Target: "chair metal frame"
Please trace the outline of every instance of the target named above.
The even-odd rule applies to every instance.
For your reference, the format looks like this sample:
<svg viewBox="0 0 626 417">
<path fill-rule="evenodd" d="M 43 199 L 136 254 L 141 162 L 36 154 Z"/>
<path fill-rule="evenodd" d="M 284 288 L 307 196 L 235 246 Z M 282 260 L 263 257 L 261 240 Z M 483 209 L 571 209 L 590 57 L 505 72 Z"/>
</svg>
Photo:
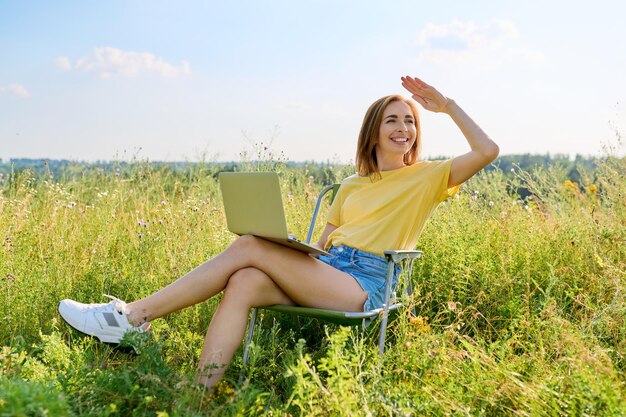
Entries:
<svg viewBox="0 0 626 417">
<path fill-rule="evenodd" d="M 243 357 L 243 366 L 247 364 L 249 357 L 249 349 L 254 333 L 256 320 L 259 309 L 292 314 L 299 316 L 311 317 L 343 325 L 356 325 L 361 324 L 362 328 L 366 328 L 376 318 L 381 317 L 378 351 L 379 355 L 383 355 L 389 313 L 403 307 L 402 303 L 397 301 L 395 295 L 392 296 L 392 282 L 395 265 L 401 264 L 409 268 L 404 272 L 409 275 L 404 290 L 405 295 L 412 295 L 413 291 L 411 278 L 415 260 L 421 257 L 423 251 L 413 250 L 385 250 L 384 254 L 387 261 L 387 275 L 383 307 L 372 310 L 361 312 L 353 312 L 283 305 L 273 305 L 265 307 L 252 308 L 249 321 L 247 336 L 245 341 Z M 332 189 L 331 203 L 334 198 L 339 187 L 339 184 L 325 186 L 319 194 L 307 235 L 306 242 L 310 243 L 312 238 L 317 218 L 324 197 Z"/>
</svg>

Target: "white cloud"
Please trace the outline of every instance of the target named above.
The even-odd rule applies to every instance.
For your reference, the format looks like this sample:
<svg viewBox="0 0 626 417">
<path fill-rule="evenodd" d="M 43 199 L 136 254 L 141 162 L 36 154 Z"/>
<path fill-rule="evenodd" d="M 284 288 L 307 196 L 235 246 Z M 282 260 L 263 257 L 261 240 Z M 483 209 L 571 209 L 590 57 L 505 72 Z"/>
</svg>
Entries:
<svg viewBox="0 0 626 417">
<path fill-rule="evenodd" d="M 116 76 L 134 77 L 144 73 L 152 72 L 168 78 L 175 78 L 180 76 L 189 75 L 191 72 L 189 63 L 183 60 L 180 65 L 174 65 L 165 61 L 164 59 L 147 52 L 142 52 L 126 51 L 110 47 L 101 47 L 94 49 L 90 55 L 80 58 L 73 65 L 67 57 L 61 56 L 57 57 L 56 64 L 59 68 L 66 69 L 74 69 L 97 73 L 101 78 L 108 78 Z"/>
<path fill-rule="evenodd" d="M 5 86 L 1 85 L 0 86 L 0 94 L 4 93 L 14 95 L 23 98 L 27 98 L 31 96 L 31 94 L 27 91 L 25 87 L 20 84 L 10 84 Z"/>
<path fill-rule="evenodd" d="M 71 69 L 71 63 L 68 57 L 62 56 L 60 56 L 56 58 L 55 63 L 57 67 L 64 70 L 67 70 Z"/>
<path fill-rule="evenodd" d="M 543 53 L 518 45 L 520 34 L 514 22 L 502 19 L 493 19 L 489 22 L 482 24 L 477 24 L 471 21 L 461 21 L 455 18 L 451 23 L 437 24 L 429 23 L 421 31 L 418 36 L 417 43 L 420 49 L 418 61 L 435 65 L 464 64 L 478 64 L 484 67 L 497 67 L 506 62 L 521 62 L 535 66 L 543 62 Z"/>
</svg>

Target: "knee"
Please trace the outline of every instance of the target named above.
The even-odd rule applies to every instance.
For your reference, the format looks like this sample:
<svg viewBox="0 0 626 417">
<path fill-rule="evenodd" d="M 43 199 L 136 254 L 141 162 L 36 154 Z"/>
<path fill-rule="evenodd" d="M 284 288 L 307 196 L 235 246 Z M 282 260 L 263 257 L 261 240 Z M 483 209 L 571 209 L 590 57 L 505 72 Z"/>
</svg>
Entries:
<svg viewBox="0 0 626 417">
<path fill-rule="evenodd" d="M 255 268 L 243 268 L 231 275 L 224 290 L 224 299 L 232 299 L 250 301 L 258 292 L 263 280 L 263 273 Z"/>
</svg>

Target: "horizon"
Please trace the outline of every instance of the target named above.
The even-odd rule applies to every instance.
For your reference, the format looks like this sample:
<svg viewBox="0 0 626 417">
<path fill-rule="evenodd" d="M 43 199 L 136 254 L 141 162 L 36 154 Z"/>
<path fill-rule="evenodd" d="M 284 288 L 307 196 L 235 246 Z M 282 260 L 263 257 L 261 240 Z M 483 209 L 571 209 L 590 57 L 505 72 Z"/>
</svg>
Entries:
<svg viewBox="0 0 626 417">
<path fill-rule="evenodd" d="M 222 160 L 212 160 L 208 159 L 200 160 L 158 160 L 147 158 L 121 159 L 109 159 L 87 160 L 60 158 L 15 157 L 12 157 L 8 159 L 0 158 L 0 164 L 8 164 L 12 162 L 60 162 L 84 164 L 142 163 L 175 164 L 196 164 L 200 163 L 217 164 L 238 164 L 250 162 L 274 161 L 272 159 Z M 492 163 L 502 158 L 531 157 L 540 157 L 552 160 L 566 160 L 573 162 L 579 159 L 590 160 L 606 158 L 614 155 L 606 154 L 600 155 L 549 153 L 530 153 L 508 154 L 500 154 Z M 332 164 L 349 165 L 354 164 L 354 160 L 345 162 L 341 161 L 321 160 L 295 160 L 285 159 L 281 162 L 288 164 Z M 426 156 L 418 159 L 421 160 L 440 160 L 453 158 L 453 156 L 445 155 Z"/>
</svg>

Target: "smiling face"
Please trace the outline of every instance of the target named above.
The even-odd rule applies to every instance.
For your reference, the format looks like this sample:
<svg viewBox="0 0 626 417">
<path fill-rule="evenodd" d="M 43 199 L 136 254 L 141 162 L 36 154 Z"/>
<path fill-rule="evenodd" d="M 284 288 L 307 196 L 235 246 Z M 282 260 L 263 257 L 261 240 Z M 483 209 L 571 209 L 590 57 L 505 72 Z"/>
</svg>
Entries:
<svg viewBox="0 0 626 417">
<path fill-rule="evenodd" d="M 419 112 L 416 102 L 399 95 L 391 95 L 382 97 L 371 104 L 365 115 L 358 138 L 356 158 L 357 173 L 361 176 L 373 176 L 382 171 L 413 164 L 419 159 L 421 139 L 419 117 Z"/>
<path fill-rule="evenodd" d="M 413 146 L 417 137 L 417 127 L 415 117 L 411 108 L 408 104 L 402 101 L 394 101 L 385 108 L 381 121 L 376 146 L 376 150 L 377 158 L 379 162 L 387 161 L 392 162 L 397 160 L 403 163 L 399 166 L 404 166 L 403 157 Z"/>
</svg>

